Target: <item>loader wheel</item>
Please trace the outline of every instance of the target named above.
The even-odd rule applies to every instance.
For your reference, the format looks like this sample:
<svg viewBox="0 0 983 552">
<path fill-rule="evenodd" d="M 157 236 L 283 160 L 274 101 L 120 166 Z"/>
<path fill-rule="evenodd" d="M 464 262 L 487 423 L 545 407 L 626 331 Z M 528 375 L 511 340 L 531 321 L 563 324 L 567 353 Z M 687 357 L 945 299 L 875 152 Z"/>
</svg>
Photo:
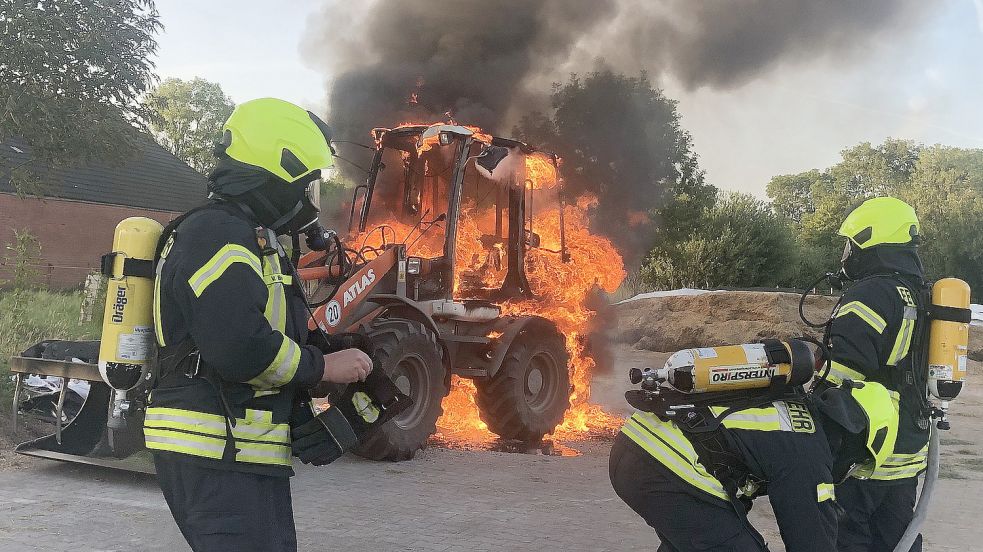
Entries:
<svg viewBox="0 0 983 552">
<path fill-rule="evenodd" d="M 503 438 L 527 441 L 539 441 L 545 435 L 552 432 L 561 421 L 569 405 L 570 382 L 568 368 L 568 353 L 565 346 L 565 339 L 559 332 L 554 331 L 545 335 L 524 332 L 513 341 L 498 372 L 489 380 L 484 381 L 476 380 L 477 393 L 476 400 L 482 420 L 488 425 L 489 429 Z"/>
<path fill-rule="evenodd" d="M 442 347 L 437 343 L 435 334 L 421 323 L 407 320 L 388 320 L 382 319 L 372 323 L 368 333 L 375 347 L 375 357 L 400 390 L 411 398 L 413 402 L 411 406 L 376 431 L 353 452 L 368 459 L 398 461 L 411 459 L 419 449 L 423 448 L 436 429 L 435 425 L 442 412 L 441 401 L 448 393 Z"/>
</svg>

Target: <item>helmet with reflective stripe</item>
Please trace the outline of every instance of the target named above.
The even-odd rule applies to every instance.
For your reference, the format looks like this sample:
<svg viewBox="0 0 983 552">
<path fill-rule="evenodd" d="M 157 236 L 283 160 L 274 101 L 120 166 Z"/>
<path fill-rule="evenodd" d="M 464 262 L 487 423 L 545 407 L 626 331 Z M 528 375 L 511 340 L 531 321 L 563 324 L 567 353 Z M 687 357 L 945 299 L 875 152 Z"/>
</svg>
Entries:
<svg viewBox="0 0 983 552">
<path fill-rule="evenodd" d="M 854 477 L 865 478 L 870 477 L 893 453 L 898 434 L 899 416 L 899 395 L 890 391 L 880 383 L 869 382 L 850 382 L 850 395 L 862 409 L 867 418 L 867 430 L 865 446 L 872 457 L 854 473 Z"/>
<path fill-rule="evenodd" d="M 295 182 L 316 171 L 333 165 L 330 128 L 314 114 L 289 102 L 273 98 L 261 98 L 238 105 L 223 127 L 222 146 L 225 154 L 235 161 L 264 170 L 289 183 Z"/>
<path fill-rule="evenodd" d="M 920 224 L 914 209 L 905 202 L 893 197 L 878 197 L 867 200 L 848 215 L 840 227 L 838 234 L 847 238 L 860 249 L 867 249 L 875 246 L 890 244 L 900 245 L 909 244 L 919 235 Z"/>
</svg>

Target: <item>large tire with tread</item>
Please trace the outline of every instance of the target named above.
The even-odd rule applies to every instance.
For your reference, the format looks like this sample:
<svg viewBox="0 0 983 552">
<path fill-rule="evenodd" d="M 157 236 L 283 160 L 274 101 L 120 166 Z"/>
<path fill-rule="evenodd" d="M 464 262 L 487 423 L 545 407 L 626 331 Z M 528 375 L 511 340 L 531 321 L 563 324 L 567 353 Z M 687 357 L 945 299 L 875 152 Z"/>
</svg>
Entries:
<svg viewBox="0 0 983 552">
<path fill-rule="evenodd" d="M 441 402 L 448 392 L 442 349 L 432 331 L 420 322 L 397 319 L 379 319 L 371 323 L 368 335 L 373 341 L 375 359 L 379 360 L 379 365 L 402 391 L 411 397 L 414 404 L 377 430 L 355 449 L 355 453 L 368 459 L 398 461 L 411 459 L 419 449 L 423 448 L 436 429 L 436 421 L 443 412 Z"/>
<path fill-rule="evenodd" d="M 569 374 L 569 358 L 563 335 L 554 329 L 544 335 L 527 332 L 520 333 L 512 343 L 498 372 L 488 380 L 476 380 L 477 394 L 476 399 L 481 418 L 488 426 L 491 431 L 506 439 L 517 439 L 529 442 L 538 441 L 545 435 L 551 433 L 560 422 L 569 406 L 570 383 Z"/>
</svg>

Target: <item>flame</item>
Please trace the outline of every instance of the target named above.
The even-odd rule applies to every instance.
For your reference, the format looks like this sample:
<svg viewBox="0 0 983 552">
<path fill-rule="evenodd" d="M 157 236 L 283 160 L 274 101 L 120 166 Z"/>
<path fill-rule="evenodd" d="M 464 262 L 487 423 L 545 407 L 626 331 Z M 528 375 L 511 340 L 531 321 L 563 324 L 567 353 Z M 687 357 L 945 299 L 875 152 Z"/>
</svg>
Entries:
<svg viewBox="0 0 983 552">
<path fill-rule="evenodd" d="M 527 187 L 532 189 L 553 188 L 558 182 L 558 177 L 556 169 L 549 157 L 541 153 L 533 153 L 525 157 L 526 179 Z"/>
<path fill-rule="evenodd" d="M 526 274 L 534 297 L 502 303 L 503 314 L 523 315 L 534 314 L 552 320 L 566 337 L 566 346 L 570 356 L 571 406 L 552 436 L 566 440 L 612 434 L 621 426 L 622 418 L 606 413 L 600 406 L 589 403 L 591 376 L 597 364 L 588 348 L 587 337 L 595 311 L 588 306 L 599 291 L 614 292 L 625 277 L 623 258 L 609 239 L 591 233 L 589 226 L 590 211 L 598 204 L 596 196 L 585 194 L 566 206 L 555 199 L 559 176 L 549 156 L 535 152 L 525 157 L 526 185 L 533 195 L 532 230 L 540 236 L 540 248 L 529 248 L 526 255 Z M 483 242 L 482 228 L 494 227 L 495 209 L 480 210 L 472 203 L 464 203 L 459 217 L 454 289 L 456 297 L 467 298 L 467 293 L 479 289 L 496 289 L 501 286 L 507 271 L 504 244 Z M 450 394 L 443 401 L 444 414 L 437 422 L 439 436 L 446 441 L 474 444 L 490 443 L 497 438 L 480 419 L 475 399 L 477 390 L 473 381 L 453 376 Z M 395 216 L 381 216 L 375 213 L 372 222 L 376 228 L 363 234 L 349 237 L 348 243 L 371 250 L 391 241 L 413 243 L 407 254 L 431 258 L 443 254 L 443 232 L 430 231 L 418 240 L 420 230 L 396 220 Z M 565 263 L 561 255 L 561 229 L 559 212 L 563 209 L 566 246 L 570 261 Z M 491 137 L 472 127 L 477 139 L 490 144 Z M 495 340 L 502 335 L 493 331 L 488 337 Z"/>
</svg>

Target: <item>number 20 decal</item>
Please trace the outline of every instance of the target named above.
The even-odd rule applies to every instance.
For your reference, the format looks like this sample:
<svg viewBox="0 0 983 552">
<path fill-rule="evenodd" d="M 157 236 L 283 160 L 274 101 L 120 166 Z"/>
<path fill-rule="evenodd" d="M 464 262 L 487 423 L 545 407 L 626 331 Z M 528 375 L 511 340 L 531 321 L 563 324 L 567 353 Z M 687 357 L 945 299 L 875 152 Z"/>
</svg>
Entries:
<svg viewBox="0 0 983 552">
<path fill-rule="evenodd" d="M 339 323 L 341 318 L 341 306 L 337 300 L 331 300 L 326 306 L 325 314 L 328 325 L 335 328 Z"/>
</svg>

